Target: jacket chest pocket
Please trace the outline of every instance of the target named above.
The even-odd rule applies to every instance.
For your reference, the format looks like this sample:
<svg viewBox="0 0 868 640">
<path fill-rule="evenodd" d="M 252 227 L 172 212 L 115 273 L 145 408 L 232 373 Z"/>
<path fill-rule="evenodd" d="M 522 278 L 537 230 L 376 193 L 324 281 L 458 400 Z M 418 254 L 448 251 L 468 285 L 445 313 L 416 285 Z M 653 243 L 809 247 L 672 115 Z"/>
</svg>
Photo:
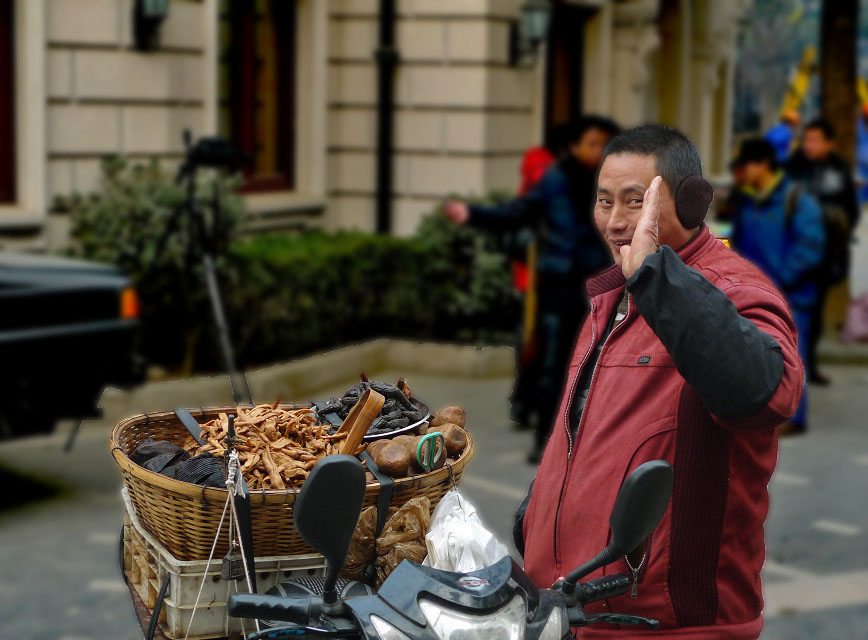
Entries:
<svg viewBox="0 0 868 640">
<path fill-rule="evenodd" d="M 668 352 L 664 351 L 656 351 L 652 352 L 647 352 L 607 354 L 600 366 L 609 367 L 635 367 L 639 368 L 644 367 L 652 368 L 669 367 L 674 367 L 674 363 Z"/>
<path fill-rule="evenodd" d="M 654 352 L 633 351 L 629 353 L 617 353 L 605 354 L 601 361 L 589 402 L 596 404 L 596 409 L 606 413 L 606 421 L 615 424 L 646 425 L 674 412 L 677 387 L 684 381 L 676 369 L 670 355 L 662 350 Z"/>
</svg>

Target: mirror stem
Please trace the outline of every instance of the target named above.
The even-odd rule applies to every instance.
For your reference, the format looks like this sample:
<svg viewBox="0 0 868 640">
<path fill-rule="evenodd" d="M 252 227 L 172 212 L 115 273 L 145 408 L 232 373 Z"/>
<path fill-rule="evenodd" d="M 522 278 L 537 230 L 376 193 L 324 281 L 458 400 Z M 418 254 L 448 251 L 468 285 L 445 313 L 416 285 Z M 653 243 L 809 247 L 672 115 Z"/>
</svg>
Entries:
<svg viewBox="0 0 868 640">
<path fill-rule="evenodd" d="M 564 579 L 561 591 L 566 595 L 571 595 L 575 592 L 576 586 L 578 581 L 597 569 L 611 563 L 614 559 L 614 554 L 612 548 L 608 547 L 599 554 L 596 557 L 570 572 Z"/>
<path fill-rule="evenodd" d="M 338 602 L 338 593 L 336 587 L 337 579 L 343 563 L 338 567 L 336 563 L 330 562 L 327 558 L 326 563 L 326 569 L 323 586 L 323 602 L 327 605 L 331 605 Z"/>
<path fill-rule="evenodd" d="M 337 589 L 337 582 L 344 565 L 344 561 L 337 563 L 326 559 L 326 568 L 323 585 L 323 613 L 330 615 L 341 615 L 344 611 L 344 604 Z"/>
<path fill-rule="evenodd" d="M 336 589 L 329 592 L 324 592 L 323 597 L 322 614 L 328 616 L 336 616 L 340 617 L 346 615 L 346 610 L 344 600 L 339 599 Z M 333 602 L 329 600 L 333 598 Z"/>
</svg>

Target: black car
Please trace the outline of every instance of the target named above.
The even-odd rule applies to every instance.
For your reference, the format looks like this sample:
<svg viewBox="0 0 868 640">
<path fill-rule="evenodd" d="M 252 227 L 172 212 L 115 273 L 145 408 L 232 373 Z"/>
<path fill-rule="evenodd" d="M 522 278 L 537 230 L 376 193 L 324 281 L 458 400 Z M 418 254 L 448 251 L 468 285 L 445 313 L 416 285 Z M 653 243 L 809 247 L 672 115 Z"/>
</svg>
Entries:
<svg viewBox="0 0 868 640">
<path fill-rule="evenodd" d="M 98 397 L 106 385 L 126 386 L 141 381 L 144 367 L 133 352 L 139 313 L 135 291 L 126 277 L 114 267 L 90 262 L 22 253 L 0 252 L 0 405 L 0 437 L 26 435 L 50 431 L 57 419 L 95 416 Z"/>
</svg>

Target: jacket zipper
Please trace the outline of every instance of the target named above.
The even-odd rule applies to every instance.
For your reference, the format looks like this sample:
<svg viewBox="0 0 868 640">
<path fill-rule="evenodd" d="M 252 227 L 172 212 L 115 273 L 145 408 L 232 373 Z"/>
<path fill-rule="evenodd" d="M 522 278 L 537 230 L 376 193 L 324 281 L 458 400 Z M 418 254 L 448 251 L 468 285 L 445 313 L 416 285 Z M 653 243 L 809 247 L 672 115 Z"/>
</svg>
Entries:
<svg viewBox="0 0 868 640">
<path fill-rule="evenodd" d="M 646 547 L 643 553 L 643 555 L 637 567 L 633 567 L 629 560 L 629 555 L 624 556 L 625 561 L 630 571 L 632 580 L 631 596 L 632 600 L 638 598 L 638 585 L 640 573 L 645 565 L 649 553 L 647 541 L 646 542 Z"/>
<path fill-rule="evenodd" d="M 584 357 L 571 385 L 570 392 L 564 419 L 564 425 L 568 442 L 568 464 L 561 490 L 559 497 L 554 530 L 553 545 L 556 561 L 559 562 L 558 533 L 560 506 L 563 501 L 567 478 L 572 464 L 571 455 L 573 442 L 569 426 L 569 419 L 570 411 L 579 377 L 580 377 L 589 357 L 595 348 L 596 338 L 596 330 L 592 320 L 592 333 L 590 347 Z M 593 301 L 591 300 L 588 318 L 592 318 L 595 308 Z"/>
<path fill-rule="evenodd" d="M 634 599 L 638 598 L 638 585 L 646 571 L 649 563 L 650 553 L 654 535 L 653 532 L 644 542 L 644 553 L 637 567 L 633 567 L 630 561 L 629 554 L 624 554 L 624 559 L 631 575 L 632 584 L 631 593 L 631 598 Z"/>
<path fill-rule="evenodd" d="M 574 378 L 565 412 L 564 420 L 568 441 L 568 464 L 557 505 L 554 532 L 554 551 L 556 562 L 560 563 L 559 547 L 558 542 L 559 518 L 567 482 L 573 461 L 573 440 L 569 425 L 569 418 L 578 380 L 586 363 L 588 358 L 595 348 L 596 334 L 592 323 L 592 337 L 591 346 Z M 590 400 L 597 369 L 602 358 L 605 347 L 613 335 L 627 320 L 630 316 L 631 307 L 630 302 L 630 294 L 627 292 L 627 311 L 624 317 L 611 330 L 601 346 L 599 355 L 595 363 L 588 389 L 588 400 Z M 587 413 L 587 402 L 576 431 L 576 441 Z M 589 318 L 594 310 L 594 305 L 592 301 L 589 313 Z"/>
<path fill-rule="evenodd" d="M 595 327 L 592 322 L 592 327 L 591 346 L 585 355 L 572 383 L 564 418 L 564 425 L 568 442 L 568 461 L 571 456 L 573 443 L 571 431 L 569 427 L 569 419 L 571 407 L 579 378 L 589 357 L 594 350 L 596 345 L 596 332 Z M 593 314 L 595 308 L 593 302 L 591 302 L 589 317 Z"/>
</svg>

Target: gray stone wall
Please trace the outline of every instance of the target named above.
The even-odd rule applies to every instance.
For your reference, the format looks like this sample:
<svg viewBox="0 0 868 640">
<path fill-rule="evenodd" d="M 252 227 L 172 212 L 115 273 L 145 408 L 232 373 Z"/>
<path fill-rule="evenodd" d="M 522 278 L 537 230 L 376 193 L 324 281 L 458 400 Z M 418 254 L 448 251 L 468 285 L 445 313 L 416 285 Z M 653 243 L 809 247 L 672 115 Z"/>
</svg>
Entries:
<svg viewBox="0 0 868 640">
<path fill-rule="evenodd" d="M 205 26 L 203 3 L 195 0 L 172 0 L 168 17 L 162 25 L 160 47 L 157 51 L 139 52 L 133 46 L 131 16 L 132 3 L 124 0 L 46 0 L 46 32 L 47 168 L 49 201 L 54 195 L 94 189 L 98 181 L 100 157 L 107 154 L 122 154 L 134 159 L 157 157 L 172 165 L 182 153 L 181 129 L 190 128 L 195 135 L 203 133 L 206 96 L 204 60 Z"/>
<path fill-rule="evenodd" d="M 532 68 L 508 66 L 508 21 L 518 15 L 519 0 L 399 0 L 396 36 L 400 59 L 396 77 L 394 201 L 393 230 L 399 234 L 411 234 L 422 217 L 450 192 L 482 195 L 493 189 L 515 190 L 518 183 L 518 169 L 522 153 L 534 140 L 534 106 L 538 98 Z M 329 222 L 332 227 L 354 226 L 366 229 L 374 228 L 376 112 L 376 69 L 372 55 L 378 41 L 377 4 L 376 0 L 331 0 L 329 23 L 329 117 L 328 148 Z"/>
</svg>

